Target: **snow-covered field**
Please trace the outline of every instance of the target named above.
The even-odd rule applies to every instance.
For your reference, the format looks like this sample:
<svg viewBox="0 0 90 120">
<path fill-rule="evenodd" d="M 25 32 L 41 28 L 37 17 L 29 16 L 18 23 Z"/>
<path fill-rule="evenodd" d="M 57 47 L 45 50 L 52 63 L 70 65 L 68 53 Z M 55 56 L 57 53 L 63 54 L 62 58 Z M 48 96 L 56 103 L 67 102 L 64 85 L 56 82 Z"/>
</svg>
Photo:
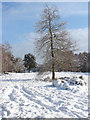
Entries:
<svg viewBox="0 0 90 120">
<path fill-rule="evenodd" d="M 55 82 L 56 87 L 52 86 L 52 82 L 46 81 L 40 81 L 41 77 L 40 79 L 38 76 L 37 78 L 37 73 L 10 73 L 6 75 L 0 75 L 0 118 L 4 117 L 5 118 L 49 118 L 87 118 L 88 116 L 88 75 L 84 73 L 80 73 L 62 72 L 57 72 L 56 75 L 58 79 L 56 83 Z M 68 77 L 73 78 L 79 81 L 79 76 L 83 76 L 84 80 L 83 78 L 82 82 L 83 80 L 86 84 L 81 85 L 77 85 L 69 84 L 69 81 L 66 81 L 64 85 L 64 82 L 63 84 L 63 88 L 62 86 L 59 86 L 59 78 L 62 77 Z M 51 74 L 47 75 L 45 75 L 42 78 L 43 79 L 46 77 L 50 76 L 51 78 Z M 66 84 L 67 86 L 66 82 L 68 83 L 68 88 L 70 89 L 65 89 Z"/>
</svg>

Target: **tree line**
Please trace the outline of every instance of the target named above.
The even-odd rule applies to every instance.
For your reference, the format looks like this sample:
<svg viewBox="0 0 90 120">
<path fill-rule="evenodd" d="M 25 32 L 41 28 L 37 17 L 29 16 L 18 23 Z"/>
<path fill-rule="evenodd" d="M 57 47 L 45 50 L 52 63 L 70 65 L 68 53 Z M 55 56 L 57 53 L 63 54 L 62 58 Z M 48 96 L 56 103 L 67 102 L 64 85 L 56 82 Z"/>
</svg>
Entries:
<svg viewBox="0 0 90 120">
<path fill-rule="evenodd" d="M 4 72 L 14 72 L 19 73 L 20 72 L 21 73 L 26 71 L 26 69 L 29 73 L 31 69 L 36 67 L 36 60 L 34 56 L 35 55 L 30 54 L 30 53 L 25 55 L 24 58 L 25 59 L 23 59 L 19 57 L 15 57 L 12 53 L 12 46 L 11 48 L 10 44 L 6 43 L 7 44 L 0 44 L 0 59 L 1 57 L 0 62 L 0 66 L 2 74 Z"/>
<path fill-rule="evenodd" d="M 2 72 L 13 72 L 20 73 L 18 72 L 22 73 L 26 71 L 29 72 L 32 70 L 33 71 L 45 72 L 46 71 L 51 71 L 51 60 L 50 60 L 43 64 L 40 64 L 36 63 L 36 59 L 34 55 L 30 53 L 24 55 L 24 59 L 23 59 L 19 57 L 15 57 L 12 53 L 12 49 L 11 51 L 12 47 L 8 44 L 0 44 L 0 48 L 2 49 L 0 49 L 2 52 L 2 56 L 0 56 L 1 59 L 2 57 L 2 64 L 0 64 L 0 69 L 2 66 Z M 90 72 L 90 53 L 85 52 L 81 53 L 74 54 L 73 52 L 62 53 L 58 51 L 58 54 L 61 59 L 57 63 L 55 66 L 55 71 L 59 71 L 57 72 L 64 71 L 81 72 Z"/>
</svg>

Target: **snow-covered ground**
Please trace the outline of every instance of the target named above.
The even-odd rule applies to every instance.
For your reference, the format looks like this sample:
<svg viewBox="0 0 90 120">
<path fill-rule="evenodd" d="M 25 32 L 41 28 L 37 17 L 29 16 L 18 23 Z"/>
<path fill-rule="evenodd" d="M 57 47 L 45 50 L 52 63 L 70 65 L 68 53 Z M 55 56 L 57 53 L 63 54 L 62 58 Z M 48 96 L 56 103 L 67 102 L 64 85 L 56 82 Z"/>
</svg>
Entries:
<svg viewBox="0 0 90 120">
<path fill-rule="evenodd" d="M 57 72 L 56 75 L 57 79 L 58 79 L 57 82 L 55 83 L 56 87 L 54 86 L 52 86 L 52 82 L 46 81 L 41 81 L 39 77 L 37 77 L 37 73 L 10 73 L 6 75 L 0 75 L 0 118 L 4 117 L 5 118 L 20 118 L 18 117 L 25 118 L 87 118 L 88 116 L 88 74 L 83 73 L 63 72 Z M 73 78 L 77 79 L 75 80 L 79 80 L 81 81 L 79 78 L 79 76 L 83 76 L 84 79 L 82 80 L 83 81 L 87 84 L 79 85 L 74 84 L 69 84 L 69 80 L 65 80 L 67 81 L 67 84 L 69 89 L 66 89 L 57 84 L 56 83 L 59 83 L 60 79 L 58 78 L 62 77 L 70 77 L 73 82 Z M 44 77 L 42 77 L 42 79 L 44 79 L 49 76 L 51 77 L 51 74 L 47 74 L 49 75 L 44 75 Z"/>
</svg>

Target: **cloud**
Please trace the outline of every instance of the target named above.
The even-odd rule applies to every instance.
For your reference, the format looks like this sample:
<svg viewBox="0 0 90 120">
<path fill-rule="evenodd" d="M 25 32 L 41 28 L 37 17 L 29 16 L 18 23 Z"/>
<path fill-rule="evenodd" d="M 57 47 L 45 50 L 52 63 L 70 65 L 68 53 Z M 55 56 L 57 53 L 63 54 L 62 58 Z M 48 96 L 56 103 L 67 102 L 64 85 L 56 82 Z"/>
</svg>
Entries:
<svg viewBox="0 0 90 120">
<path fill-rule="evenodd" d="M 76 41 L 78 49 L 79 49 L 78 52 L 81 52 L 88 51 L 88 28 L 83 28 L 79 29 L 73 29 L 68 31 L 71 33 L 71 36 L 74 41 Z"/>
<path fill-rule="evenodd" d="M 63 12 L 65 13 L 63 14 L 64 16 L 70 16 L 73 15 L 74 16 L 74 15 L 88 15 L 88 9 L 87 10 L 76 10 L 76 9 L 72 10 L 69 9 L 67 11 L 65 10 Z M 66 12 L 65 11 L 66 11 Z"/>
<path fill-rule="evenodd" d="M 33 33 L 30 33 L 22 35 L 21 39 L 20 37 L 21 40 L 20 41 L 15 43 L 12 47 L 12 51 L 15 57 L 21 57 L 23 59 L 25 54 L 26 54 L 30 53 L 35 55 L 36 58 L 35 44 L 35 39 L 37 35 L 38 34 Z M 38 59 L 37 60 L 38 62 Z"/>
<path fill-rule="evenodd" d="M 81 3 L 75 2 L 74 3 L 72 2 L 68 3 L 65 3 L 63 8 L 63 6 L 60 7 L 61 14 L 66 17 L 69 16 L 83 15 L 88 15 L 88 3 L 84 4 L 86 3 L 80 2 Z"/>
<path fill-rule="evenodd" d="M 3 3 L 3 13 L 5 13 L 5 15 L 20 15 L 20 14 L 23 14 L 27 12 L 27 9 L 26 9 L 25 5 L 23 6 L 23 4 L 21 2 L 20 5 L 19 5 L 19 3 L 13 3 L 13 2 L 12 3 Z M 19 6 L 18 5 L 19 5 Z"/>
<path fill-rule="evenodd" d="M 42 3 L 41 8 L 39 4 L 38 6 L 35 2 L 35 4 L 32 2 L 33 3 L 29 2 L 9 2 L 11 3 L 7 2 L 8 3 L 4 2 L 3 3 L 3 12 L 2 10 L 3 14 L 3 18 L 7 20 L 7 21 L 14 20 L 14 21 L 17 20 L 15 21 L 20 20 L 26 20 L 27 21 L 32 20 L 37 18 L 37 20 L 40 16 L 39 17 L 38 12 L 39 14 L 42 8 L 43 4 Z"/>
</svg>

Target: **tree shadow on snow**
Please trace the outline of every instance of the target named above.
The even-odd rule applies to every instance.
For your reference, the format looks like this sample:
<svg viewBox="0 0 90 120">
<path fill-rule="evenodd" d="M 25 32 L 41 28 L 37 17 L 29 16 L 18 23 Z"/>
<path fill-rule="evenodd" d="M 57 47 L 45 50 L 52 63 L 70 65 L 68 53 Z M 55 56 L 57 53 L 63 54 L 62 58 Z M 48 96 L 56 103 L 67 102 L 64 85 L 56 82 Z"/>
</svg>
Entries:
<svg viewBox="0 0 90 120">
<path fill-rule="evenodd" d="M 47 85 L 43 87 L 53 87 L 54 89 L 54 86 L 52 85 Z"/>
</svg>

